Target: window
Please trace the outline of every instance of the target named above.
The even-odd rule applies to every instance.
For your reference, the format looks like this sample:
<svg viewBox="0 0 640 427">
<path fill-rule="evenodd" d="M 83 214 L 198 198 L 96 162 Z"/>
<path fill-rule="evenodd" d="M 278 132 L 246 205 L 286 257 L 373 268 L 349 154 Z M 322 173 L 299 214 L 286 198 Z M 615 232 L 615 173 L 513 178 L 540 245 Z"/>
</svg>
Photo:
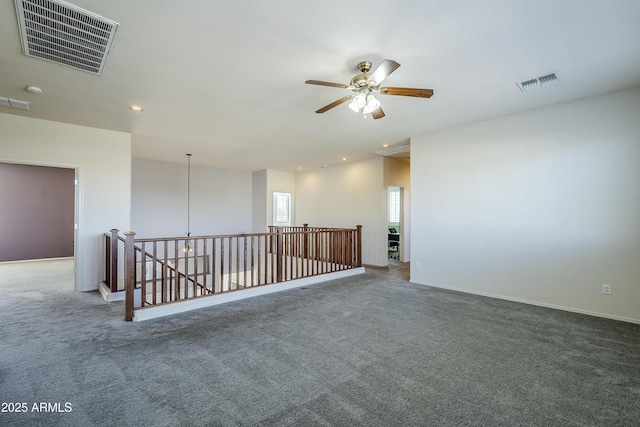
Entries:
<svg viewBox="0 0 640 427">
<path fill-rule="evenodd" d="M 400 189 L 389 189 L 389 223 L 400 223 Z"/>
<path fill-rule="evenodd" d="M 273 192 L 273 207 L 274 211 L 273 220 L 274 224 L 279 225 L 290 225 L 291 221 L 291 194 L 287 193 Z"/>
</svg>

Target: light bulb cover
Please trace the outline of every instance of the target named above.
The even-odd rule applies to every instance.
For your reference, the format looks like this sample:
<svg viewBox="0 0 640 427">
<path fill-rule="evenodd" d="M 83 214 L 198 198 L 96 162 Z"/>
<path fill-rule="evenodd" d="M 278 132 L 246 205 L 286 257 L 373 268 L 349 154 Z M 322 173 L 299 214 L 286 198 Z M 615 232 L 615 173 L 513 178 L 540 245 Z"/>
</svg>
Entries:
<svg viewBox="0 0 640 427">
<path fill-rule="evenodd" d="M 358 108 L 359 109 L 363 108 L 366 104 L 366 97 L 364 93 L 359 93 L 354 99 L 353 103 L 354 102 Z"/>
<path fill-rule="evenodd" d="M 366 104 L 363 109 L 363 114 L 369 114 L 378 109 L 381 105 L 380 101 L 375 98 L 372 94 L 369 94 L 366 98 Z"/>
</svg>

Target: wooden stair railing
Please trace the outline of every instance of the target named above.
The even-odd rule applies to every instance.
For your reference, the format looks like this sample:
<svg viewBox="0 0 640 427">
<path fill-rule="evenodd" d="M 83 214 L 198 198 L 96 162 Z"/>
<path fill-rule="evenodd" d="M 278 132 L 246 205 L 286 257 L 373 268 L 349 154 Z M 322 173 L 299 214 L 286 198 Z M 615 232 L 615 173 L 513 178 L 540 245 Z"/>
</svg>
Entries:
<svg viewBox="0 0 640 427">
<path fill-rule="evenodd" d="M 156 300 L 157 294 L 156 284 L 158 280 L 166 281 L 166 273 L 164 273 L 165 267 L 169 272 L 169 283 L 173 281 L 174 274 L 178 284 L 182 278 L 186 282 L 185 287 L 185 294 L 189 294 L 186 290 L 189 281 L 192 283 L 194 296 L 196 293 L 196 289 L 200 289 L 203 294 L 213 294 L 212 290 L 200 283 L 196 279 L 189 277 L 187 273 L 179 271 L 177 267 L 170 264 L 163 259 L 159 259 L 154 255 L 144 250 L 144 242 L 142 247 L 134 246 L 136 251 L 141 257 L 140 270 L 141 268 L 141 306 L 143 307 L 147 304 L 155 305 L 158 304 Z M 153 265 L 158 264 L 163 268 L 163 273 L 161 278 L 157 278 L 155 266 L 153 268 L 153 275 L 152 279 L 153 286 L 151 303 L 146 301 L 147 294 L 146 285 L 148 280 L 146 280 L 147 264 L 149 258 Z M 161 297 L 162 302 L 166 302 L 163 290 Z M 179 292 L 176 292 L 177 299 L 179 299 Z"/>
<path fill-rule="evenodd" d="M 306 224 L 302 227 L 273 227 L 266 233 L 188 237 L 194 245 L 189 252 L 182 254 L 180 244 L 186 241 L 185 237 L 136 239 L 133 231 L 127 231 L 124 238 L 119 237 L 117 228 L 105 233 L 106 251 L 105 282 L 113 292 L 118 290 L 118 269 L 124 270 L 125 296 L 125 320 L 132 320 L 134 313 L 134 294 L 140 292 L 139 309 L 190 299 L 339 271 L 362 266 L 362 227 L 358 225 L 355 229 L 320 227 L 310 227 Z M 118 251 L 124 252 L 124 269 L 118 266 Z M 123 242 L 123 251 L 118 245 Z"/>
</svg>

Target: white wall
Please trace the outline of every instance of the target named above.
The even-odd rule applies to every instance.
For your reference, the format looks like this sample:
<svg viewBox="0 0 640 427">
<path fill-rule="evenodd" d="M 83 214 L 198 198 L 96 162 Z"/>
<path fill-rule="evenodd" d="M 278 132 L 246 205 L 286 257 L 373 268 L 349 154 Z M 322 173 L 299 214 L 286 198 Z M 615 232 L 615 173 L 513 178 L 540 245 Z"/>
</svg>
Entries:
<svg viewBox="0 0 640 427">
<path fill-rule="evenodd" d="M 411 281 L 604 316 L 640 323 L 640 88 L 563 104 L 413 138 L 411 143 L 412 219 L 412 252 Z M 613 284 L 613 295 L 602 295 L 602 283 Z"/>
<path fill-rule="evenodd" d="M 187 196 L 188 178 L 187 159 L 186 154 L 182 162 L 172 163 L 133 158 L 132 167 L 132 209 L 131 226 L 137 237 L 174 237 L 187 235 Z M 238 171 L 198 166 L 194 164 L 195 154 L 192 158 L 191 173 L 190 222 L 191 236 L 223 234 L 252 233 L 252 177 L 250 172 Z"/>
<path fill-rule="evenodd" d="M 409 262 L 411 258 L 411 236 L 411 227 L 410 202 L 411 198 L 410 183 L 410 163 L 397 159 L 384 157 L 384 177 L 385 187 L 393 186 L 401 188 L 403 205 L 401 212 L 403 216 L 402 221 L 402 226 L 400 230 L 400 261 L 405 262 Z"/>
<path fill-rule="evenodd" d="M 0 114 L 0 161 L 7 162 L 74 168 L 78 171 L 79 180 L 77 217 L 78 227 L 76 245 L 76 289 L 80 291 L 95 290 L 104 279 L 104 233 L 115 227 L 123 231 L 129 229 L 131 205 L 131 139 L 129 134 L 28 118 L 14 115 Z"/>
<path fill-rule="evenodd" d="M 252 233 L 263 233 L 267 231 L 268 219 L 267 208 L 268 210 L 267 197 L 267 170 L 265 170 L 252 172 Z"/>
<path fill-rule="evenodd" d="M 296 173 L 296 216 L 296 225 L 307 223 L 311 226 L 321 226 L 353 228 L 357 225 L 363 225 L 363 264 L 384 266 L 388 263 L 387 254 L 387 241 L 388 237 L 386 204 L 387 192 L 383 178 L 383 157 L 351 163 Z"/>
</svg>

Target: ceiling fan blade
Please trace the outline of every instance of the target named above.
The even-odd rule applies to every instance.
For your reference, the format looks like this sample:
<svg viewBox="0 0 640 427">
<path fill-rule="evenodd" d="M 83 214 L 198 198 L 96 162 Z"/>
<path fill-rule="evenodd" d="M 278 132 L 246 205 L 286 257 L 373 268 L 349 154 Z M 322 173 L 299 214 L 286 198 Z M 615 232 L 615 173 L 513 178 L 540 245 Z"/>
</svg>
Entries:
<svg viewBox="0 0 640 427">
<path fill-rule="evenodd" d="M 386 59 L 370 74 L 366 82 L 372 82 L 376 85 L 378 85 L 388 76 L 401 65 L 395 61 Z"/>
<path fill-rule="evenodd" d="M 381 94 L 403 96 L 409 96 L 425 98 L 430 98 L 435 92 L 431 89 L 406 88 L 394 87 L 382 87 L 379 92 Z"/>
<path fill-rule="evenodd" d="M 323 107 L 316 111 L 316 113 L 323 113 L 347 101 L 352 98 L 353 98 L 353 95 L 348 95 L 333 102 Z"/>
<path fill-rule="evenodd" d="M 385 115 L 381 107 L 379 107 L 371 113 L 373 119 L 379 119 L 384 117 Z"/>
<path fill-rule="evenodd" d="M 334 87 L 341 88 L 349 88 L 349 86 L 344 84 L 327 82 L 315 80 L 308 80 L 304 82 L 307 84 L 312 84 L 317 85 Z"/>
</svg>

